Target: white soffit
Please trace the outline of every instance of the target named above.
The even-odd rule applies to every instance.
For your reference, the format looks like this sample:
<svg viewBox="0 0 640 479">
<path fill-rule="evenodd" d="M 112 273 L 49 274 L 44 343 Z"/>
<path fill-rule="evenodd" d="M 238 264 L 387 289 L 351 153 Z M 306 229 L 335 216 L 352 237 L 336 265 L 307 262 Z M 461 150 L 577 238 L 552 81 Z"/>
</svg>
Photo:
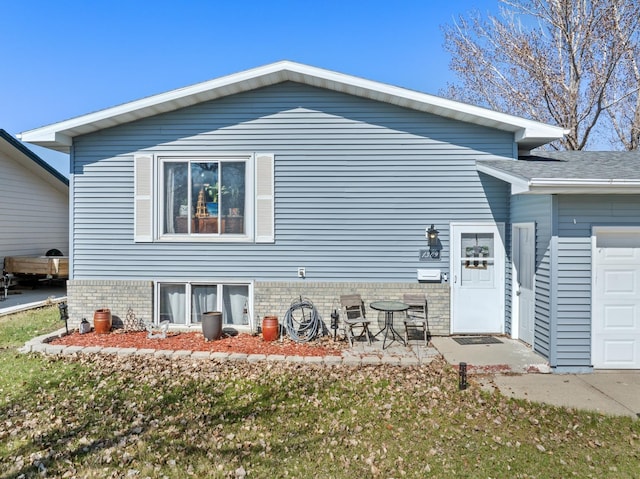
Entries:
<svg viewBox="0 0 640 479">
<path fill-rule="evenodd" d="M 287 81 L 292 81 L 396 105 L 445 117 L 514 133 L 515 140 L 521 149 L 531 149 L 562 137 L 566 132 L 562 128 L 423 93 L 289 61 L 281 61 L 275 63 L 159 94 L 24 132 L 20 137 L 24 141 L 68 153 L 74 137 L 211 100 Z"/>
</svg>

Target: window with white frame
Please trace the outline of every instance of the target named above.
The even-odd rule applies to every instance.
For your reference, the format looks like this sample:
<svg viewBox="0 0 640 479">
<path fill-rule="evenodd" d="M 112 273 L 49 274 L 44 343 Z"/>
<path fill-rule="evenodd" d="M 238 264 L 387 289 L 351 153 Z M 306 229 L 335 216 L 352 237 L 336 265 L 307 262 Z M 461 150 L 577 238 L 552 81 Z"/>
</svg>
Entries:
<svg viewBox="0 0 640 479">
<path fill-rule="evenodd" d="M 223 312 L 223 324 L 230 326 L 250 326 L 249 303 L 250 285 L 244 284 L 175 283 L 168 283 L 160 282 L 157 288 L 157 300 L 159 316 L 159 321 L 168 321 L 173 324 L 186 326 L 201 323 L 203 314 L 207 312 L 218 311 Z"/>
<path fill-rule="evenodd" d="M 179 240 L 206 241 L 254 241 L 258 243 L 273 243 L 275 239 L 274 232 L 274 155 L 269 153 L 257 153 L 244 156 L 209 156 L 189 154 L 181 155 L 157 155 L 153 153 L 139 153 L 134 155 L 134 242 L 146 242 Z"/>
</svg>

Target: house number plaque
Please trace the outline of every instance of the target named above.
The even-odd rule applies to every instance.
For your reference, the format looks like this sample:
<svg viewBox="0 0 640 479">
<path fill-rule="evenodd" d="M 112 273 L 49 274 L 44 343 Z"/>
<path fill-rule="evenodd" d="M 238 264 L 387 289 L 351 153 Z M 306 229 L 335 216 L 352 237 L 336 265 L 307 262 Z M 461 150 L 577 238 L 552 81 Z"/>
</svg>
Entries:
<svg viewBox="0 0 640 479">
<path fill-rule="evenodd" d="M 439 261 L 440 259 L 440 250 L 419 249 L 419 261 L 423 262 L 432 261 Z"/>
</svg>

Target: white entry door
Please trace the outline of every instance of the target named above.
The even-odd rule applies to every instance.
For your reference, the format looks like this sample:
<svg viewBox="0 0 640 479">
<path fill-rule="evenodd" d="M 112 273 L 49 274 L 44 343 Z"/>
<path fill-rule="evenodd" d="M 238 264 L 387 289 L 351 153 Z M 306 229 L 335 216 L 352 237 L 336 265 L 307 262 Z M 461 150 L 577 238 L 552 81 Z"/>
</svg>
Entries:
<svg viewBox="0 0 640 479">
<path fill-rule="evenodd" d="M 640 229 L 636 228 L 617 229 L 607 228 L 598 228 L 593 230 L 595 235 L 592 320 L 592 363 L 595 368 L 616 369 L 640 369 Z"/>
<path fill-rule="evenodd" d="M 513 326 L 518 338 L 529 345 L 533 345 L 534 337 L 535 309 L 535 224 L 531 223 L 513 224 L 513 232 L 512 236 L 514 273 L 513 290 L 513 316 L 514 322 Z"/>
<path fill-rule="evenodd" d="M 460 223 L 451 225 L 451 296 L 451 332 L 455 334 L 476 333 L 504 333 L 504 295 L 505 251 L 501 227 L 493 223 Z"/>
</svg>

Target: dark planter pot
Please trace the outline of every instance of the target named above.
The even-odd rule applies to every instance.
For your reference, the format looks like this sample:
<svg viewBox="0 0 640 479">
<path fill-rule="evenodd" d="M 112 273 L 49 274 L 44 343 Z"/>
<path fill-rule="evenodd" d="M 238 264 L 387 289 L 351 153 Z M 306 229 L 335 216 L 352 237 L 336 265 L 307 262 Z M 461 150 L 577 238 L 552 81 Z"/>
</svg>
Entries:
<svg viewBox="0 0 640 479">
<path fill-rule="evenodd" d="M 112 315 L 110 309 L 105 308 L 103 309 L 99 309 L 94 312 L 94 327 L 95 333 L 100 334 L 105 334 L 110 332 L 112 325 Z"/>
<path fill-rule="evenodd" d="M 207 312 L 203 313 L 202 322 L 202 329 L 205 340 L 208 341 L 219 339 L 222 335 L 222 326 L 223 322 L 222 317 L 222 312 L 215 311 L 213 312 Z"/>
<path fill-rule="evenodd" d="M 262 323 L 262 333 L 264 341 L 273 341 L 278 338 L 279 328 L 278 316 L 264 316 Z"/>
</svg>

